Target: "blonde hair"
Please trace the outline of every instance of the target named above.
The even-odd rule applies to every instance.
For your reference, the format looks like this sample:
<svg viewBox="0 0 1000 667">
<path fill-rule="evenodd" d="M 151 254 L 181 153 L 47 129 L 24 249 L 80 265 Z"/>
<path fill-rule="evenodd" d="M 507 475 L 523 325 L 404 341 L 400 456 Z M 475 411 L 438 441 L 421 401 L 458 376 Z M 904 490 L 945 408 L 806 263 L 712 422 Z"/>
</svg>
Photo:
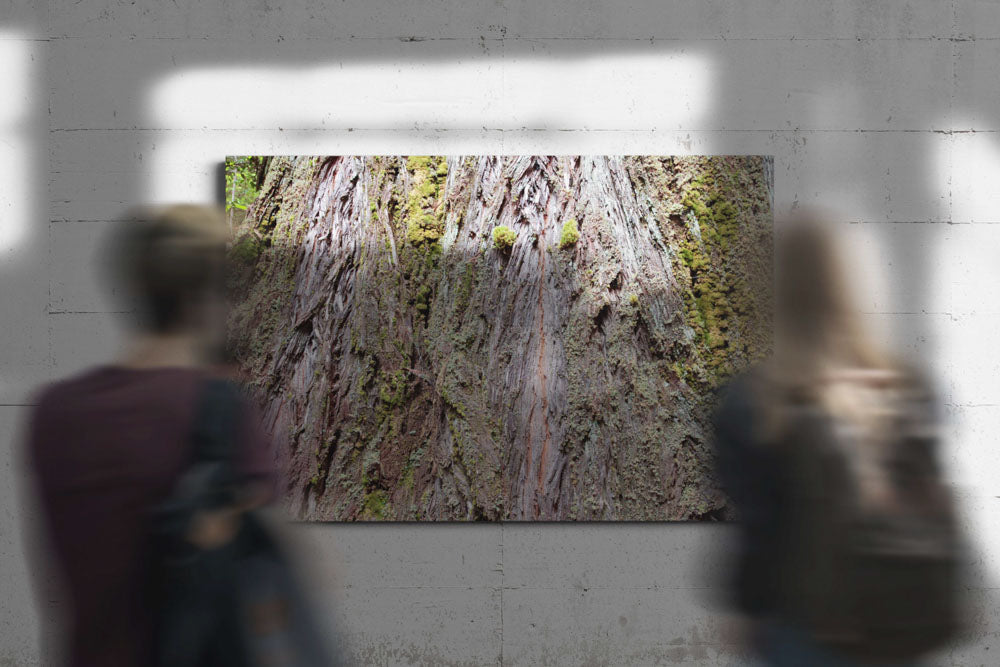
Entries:
<svg viewBox="0 0 1000 667">
<path fill-rule="evenodd" d="M 880 462 L 890 439 L 902 392 L 909 386 L 901 366 L 877 343 L 866 326 L 846 272 L 844 255 L 827 217 L 816 211 L 801 211 L 785 221 L 776 248 L 776 284 L 775 353 L 760 375 L 759 399 L 762 403 L 762 435 L 766 441 L 778 439 L 787 424 L 788 410 L 797 405 L 810 405 L 831 417 L 841 446 L 847 450 L 863 501 L 882 502 L 887 486 Z"/>
<path fill-rule="evenodd" d="M 814 211 L 799 212 L 785 223 L 776 248 L 776 316 L 774 370 L 785 385 L 798 385 L 805 389 L 818 386 L 820 380 L 830 373 L 846 369 L 891 370 L 894 364 L 865 327 L 846 271 L 843 251 L 826 218 Z"/>
</svg>

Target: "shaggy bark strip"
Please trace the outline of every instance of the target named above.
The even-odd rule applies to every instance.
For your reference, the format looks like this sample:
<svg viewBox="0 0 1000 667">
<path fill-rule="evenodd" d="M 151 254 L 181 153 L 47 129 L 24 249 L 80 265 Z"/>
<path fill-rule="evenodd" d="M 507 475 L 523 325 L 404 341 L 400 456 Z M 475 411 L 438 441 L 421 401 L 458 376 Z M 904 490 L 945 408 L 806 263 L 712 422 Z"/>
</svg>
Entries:
<svg viewBox="0 0 1000 667">
<path fill-rule="evenodd" d="M 289 469 L 287 504 L 298 517 L 317 520 L 622 520 L 722 518 L 729 512 L 712 476 L 707 421 L 712 391 L 727 377 L 768 352 L 771 227 L 769 159 L 757 157 L 467 156 L 273 158 L 266 163 L 266 176 L 233 245 L 231 344 L 265 408 L 268 425 L 282 442 Z"/>
</svg>

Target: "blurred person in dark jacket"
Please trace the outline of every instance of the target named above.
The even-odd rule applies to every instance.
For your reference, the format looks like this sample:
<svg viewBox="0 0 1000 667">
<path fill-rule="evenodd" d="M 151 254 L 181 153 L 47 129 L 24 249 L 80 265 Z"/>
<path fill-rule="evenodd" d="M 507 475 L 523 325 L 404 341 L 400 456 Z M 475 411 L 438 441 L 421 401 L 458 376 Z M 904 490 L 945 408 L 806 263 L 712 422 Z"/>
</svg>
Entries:
<svg viewBox="0 0 1000 667">
<path fill-rule="evenodd" d="M 192 459 L 191 433 L 202 388 L 213 373 L 211 365 L 224 337 L 223 278 L 227 230 L 222 213 L 213 207 L 180 204 L 129 224 L 118 238 L 111 261 L 138 307 L 139 324 L 118 360 L 48 386 L 38 394 L 30 421 L 26 451 L 44 521 L 42 532 L 67 609 L 63 651 L 67 665 L 92 666 L 153 665 L 152 650 L 157 611 L 151 584 L 152 554 L 150 517 L 154 509 L 169 496 Z M 186 537 L 196 549 L 213 550 L 229 542 L 238 529 L 240 511 L 268 500 L 275 485 L 274 461 L 269 443 L 248 405 L 242 407 L 235 435 L 239 493 L 230 504 L 195 513 L 186 527 Z"/>
<path fill-rule="evenodd" d="M 960 628 L 958 569 L 960 546 L 951 496 L 938 467 L 937 407 L 926 380 L 888 354 L 862 326 L 862 316 L 849 288 L 836 238 L 821 215 L 809 211 L 787 221 L 776 247 L 776 283 L 775 354 L 765 363 L 733 381 L 723 392 L 715 418 L 719 474 L 739 513 L 738 544 L 731 574 L 732 604 L 743 618 L 743 635 L 766 664 L 823 666 L 864 664 L 909 665 L 949 642 Z"/>
</svg>

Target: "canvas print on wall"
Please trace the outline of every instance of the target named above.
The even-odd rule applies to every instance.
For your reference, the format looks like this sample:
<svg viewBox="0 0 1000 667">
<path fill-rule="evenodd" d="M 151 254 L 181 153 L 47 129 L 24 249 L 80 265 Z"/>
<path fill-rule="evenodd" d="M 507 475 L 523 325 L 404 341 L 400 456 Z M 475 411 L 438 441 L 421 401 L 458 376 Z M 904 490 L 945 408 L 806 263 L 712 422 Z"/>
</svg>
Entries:
<svg viewBox="0 0 1000 667">
<path fill-rule="evenodd" d="M 232 246 L 230 345 L 245 378 L 264 406 L 266 425 L 281 444 L 290 468 L 285 500 L 294 515 L 307 520 L 471 521 L 476 520 L 706 520 L 729 517 L 728 505 L 713 476 L 708 422 L 713 391 L 726 378 L 766 354 L 770 347 L 769 296 L 772 247 L 772 163 L 769 157 L 547 156 L 312 156 L 228 157 L 225 199 L 236 236 Z"/>
</svg>

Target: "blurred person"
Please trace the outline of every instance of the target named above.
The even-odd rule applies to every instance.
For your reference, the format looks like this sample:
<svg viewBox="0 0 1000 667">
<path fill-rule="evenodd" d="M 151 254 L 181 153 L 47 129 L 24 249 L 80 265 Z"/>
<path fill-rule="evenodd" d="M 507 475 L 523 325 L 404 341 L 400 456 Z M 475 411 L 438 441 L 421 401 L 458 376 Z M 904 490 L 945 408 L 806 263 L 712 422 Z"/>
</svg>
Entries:
<svg viewBox="0 0 1000 667">
<path fill-rule="evenodd" d="M 960 547 L 953 502 L 937 463 L 937 407 L 927 382 L 915 371 L 896 361 L 864 330 L 833 235 L 819 214 L 807 211 L 788 221 L 776 247 L 775 351 L 771 359 L 731 383 L 723 392 L 715 418 L 718 473 L 739 512 L 738 545 L 732 570 L 732 603 L 742 617 L 743 638 L 767 665 L 842 666 L 860 664 L 910 665 L 954 639 L 961 623 L 958 598 Z"/>
<path fill-rule="evenodd" d="M 119 360 L 56 383 L 39 392 L 30 420 L 26 451 L 44 521 L 42 532 L 68 608 L 63 651 L 66 664 L 75 666 L 192 665 L 309 664 L 329 664 L 330 660 L 292 661 L 288 620 L 299 601 L 288 595 L 291 574 L 266 530 L 249 512 L 272 498 L 277 479 L 272 449 L 249 405 L 214 366 L 224 339 L 225 310 L 223 293 L 227 231 L 223 214 L 213 207 L 179 204 L 128 223 L 111 250 L 116 282 L 124 281 L 138 309 L 138 324 Z"/>
</svg>

